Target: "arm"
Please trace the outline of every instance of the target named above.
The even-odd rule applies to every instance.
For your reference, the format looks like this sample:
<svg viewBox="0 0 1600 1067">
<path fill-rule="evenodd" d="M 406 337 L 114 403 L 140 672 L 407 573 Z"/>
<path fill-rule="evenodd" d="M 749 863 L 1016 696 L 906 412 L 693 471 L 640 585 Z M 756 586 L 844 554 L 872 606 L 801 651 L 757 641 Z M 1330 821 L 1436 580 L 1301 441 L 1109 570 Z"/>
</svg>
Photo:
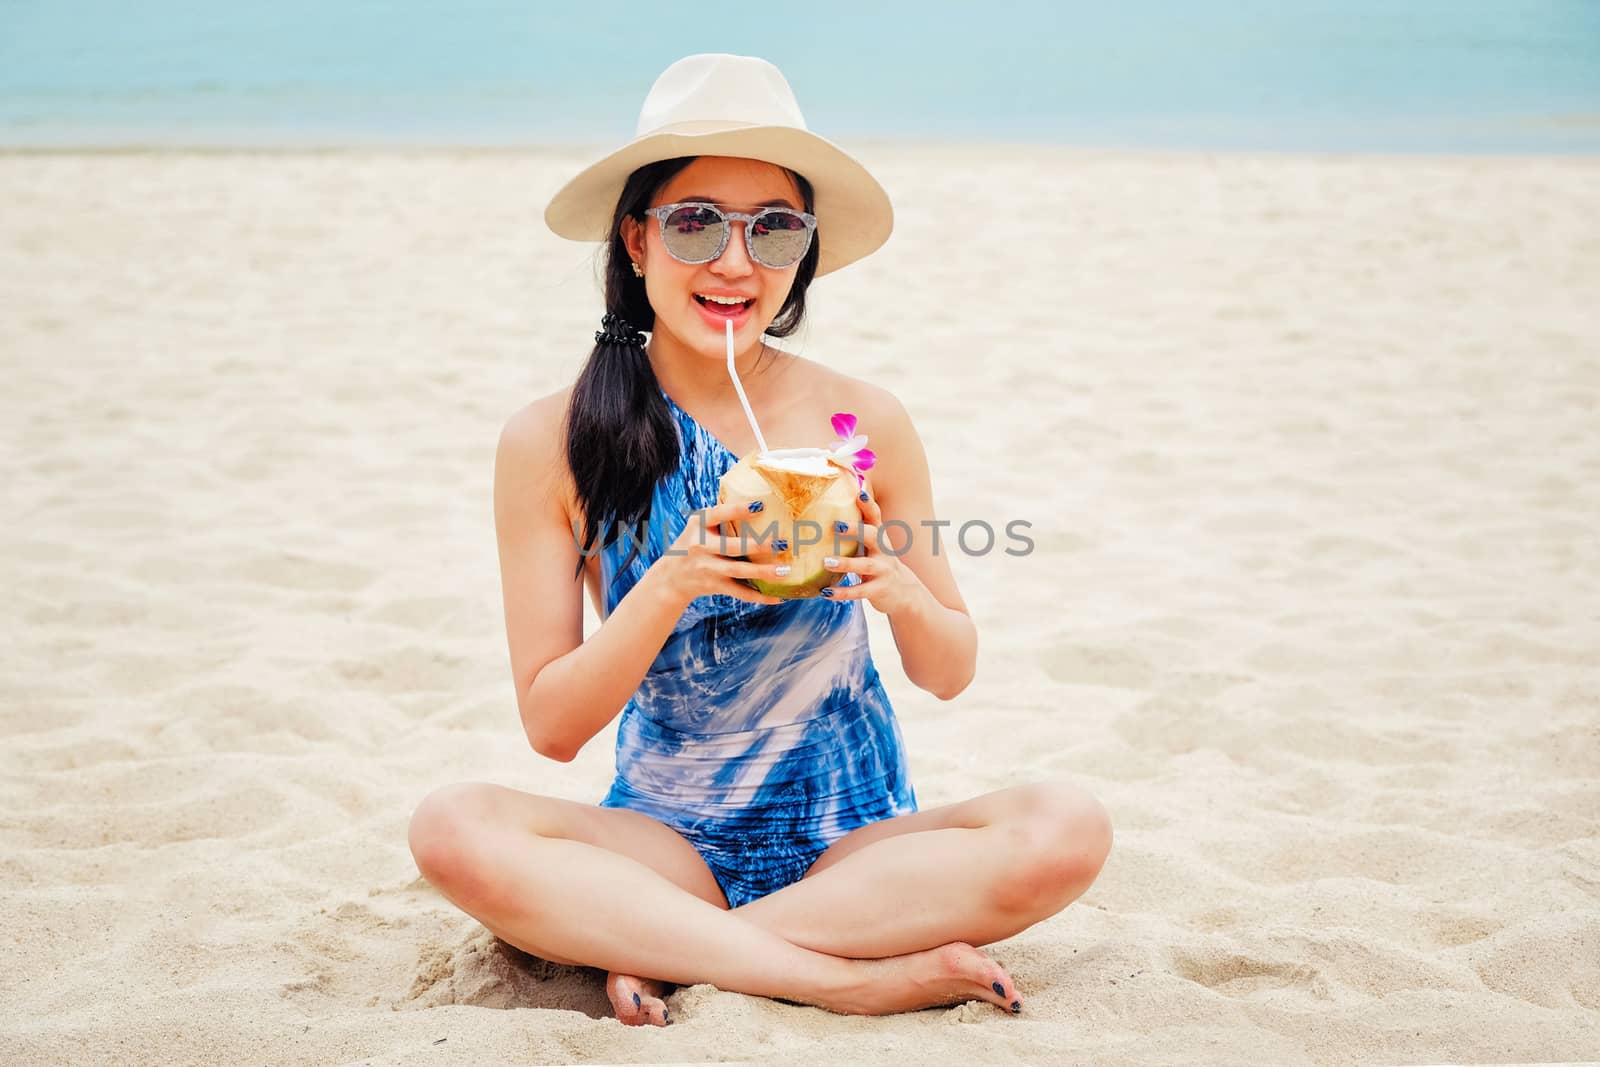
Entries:
<svg viewBox="0 0 1600 1067">
<path fill-rule="evenodd" d="M 955 536 L 947 524 L 936 528 L 931 482 L 925 450 L 908 414 L 897 399 L 884 392 L 884 402 L 862 423 L 879 458 L 866 485 L 870 500 L 862 505 L 865 522 L 882 530 L 886 556 L 898 559 L 899 580 L 892 597 L 885 597 L 886 611 L 908 679 L 943 700 L 951 700 L 970 684 L 976 669 L 977 634 L 948 562 Z"/>
<path fill-rule="evenodd" d="M 651 568 L 589 640 L 583 641 L 582 580 L 574 575 L 580 556 L 569 519 L 570 475 L 566 470 L 563 433 L 564 396 L 546 397 L 513 416 L 502 432 L 497 449 L 494 484 L 494 505 L 507 634 L 520 718 L 530 745 L 542 755 L 566 763 L 617 715 L 636 690 L 685 607 L 663 591 L 658 568 Z"/>
<path fill-rule="evenodd" d="M 720 523 L 743 512 L 749 501 L 738 500 L 703 511 L 699 521 L 689 521 L 666 555 L 652 564 L 586 642 L 582 635 L 582 583 L 575 573 L 580 556 L 569 516 L 578 513 L 565 457 L 564 394 L 537 401 L 508 421 L 497 448 L 494 501 L 508 641 L 521 721 L 530 744 L 541 754 L 566 763 L 619 713 L 637 689 L 689 603 L 697 596 L 721 594 L 756 603 L 777 604 L 781 600 L 755 592 L 738 579 L 777 576 L 774 567 L 727 559 L 715 551 Z"/>
</svg>

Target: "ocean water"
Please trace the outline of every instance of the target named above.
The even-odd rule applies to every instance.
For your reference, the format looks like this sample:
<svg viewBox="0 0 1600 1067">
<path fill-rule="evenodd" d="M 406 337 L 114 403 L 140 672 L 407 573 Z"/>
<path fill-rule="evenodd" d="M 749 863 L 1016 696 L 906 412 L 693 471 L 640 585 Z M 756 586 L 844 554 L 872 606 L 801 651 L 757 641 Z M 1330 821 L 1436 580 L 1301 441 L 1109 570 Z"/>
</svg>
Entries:
<svg viewBox="0 0 1600 1067">
<path fill-rule="evenodd" d="M 0 145 L 620 143 L 630 137 L 644 93 L 665 65 L 692 51 L 763 55 L 786 72 L 812 128 L 825 136 L 1065 143 L 1090 146 L 1329 151 L 1593 153 L 1600 150 L 1600 0 L 1033 0 L 1013 3 L 821 2 L 794 5 L 528 2 L 524 0 L 283 0 L 254 4 L 189 0 L 0 0 Z"/>
</svg>

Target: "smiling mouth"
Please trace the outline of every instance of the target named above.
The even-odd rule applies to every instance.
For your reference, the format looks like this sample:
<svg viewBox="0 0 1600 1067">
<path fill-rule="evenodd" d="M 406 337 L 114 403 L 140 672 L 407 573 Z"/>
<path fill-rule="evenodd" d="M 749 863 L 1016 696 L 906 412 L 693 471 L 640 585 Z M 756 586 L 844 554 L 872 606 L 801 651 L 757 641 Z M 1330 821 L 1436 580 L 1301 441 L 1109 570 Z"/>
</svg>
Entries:
<svg viewBox="0 0 1600 1067">
<path fill-rule="evenodd" d="M 730 316 L 738 315 L 755 303 L 754 299 L 747 300 L 741 303 L 731 304 L 726 304 L 710 301 L 697 294 L 693 297 L 703 307 L 714 313 Z"/>
</svg>

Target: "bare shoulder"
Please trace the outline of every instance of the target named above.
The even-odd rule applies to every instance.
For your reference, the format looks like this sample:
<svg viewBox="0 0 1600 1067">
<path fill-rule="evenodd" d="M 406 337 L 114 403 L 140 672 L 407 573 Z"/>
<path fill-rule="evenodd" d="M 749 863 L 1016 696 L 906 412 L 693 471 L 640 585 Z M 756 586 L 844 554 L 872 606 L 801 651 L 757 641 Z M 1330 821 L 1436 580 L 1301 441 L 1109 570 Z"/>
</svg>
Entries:
<svg viewBox="0 0 1600 1067">
<path fill-rule="evenodd" d="M 558 505 L 568 514 L 573 496 L 572 478 L 566 460 L 566 417 L 572 386 L 528 402 L 508 417 L 502 429 L 497 450 L 495 481 L 499 495 L 503 493 L 507 499 L 545 506 Z"/>
<path fill-rule="evenodd" d="M 573 387 L 569 386 L 531 401 L 512 413 L 507 419 L 502 432 L 502 440 L 509 440 L 518 448 L 545 447 L 562 440 L 565 418 Z"/>
<path fill-rule="evenodd" d="M 812 393 L 818 406 L 826 406 L 830 412 L 849 412 L 857 417 L 858 433 L 866 434 L 872 447 L 908 444 L 915 432 L 909 412 L 894 392 L 887 388 L 810 361 L 806 359 L 806 372 L 812 384 Z"/>
<path fill-rule="evenodd" d="M 889 388 L 808 361 L 807 373 L 812 386 L 808 393 L 808 407 L 824 408 L 828 413 L 845 412 L 856 415 L 856 433 L 868 436 L 867 446 L 877 458 L 867 478 L 869 490 L 883 507 L 885 516 L 899 518 L 931 516 L 931 482 L 926 453 L 911 416 L 899 397 Z"/>
</svg>

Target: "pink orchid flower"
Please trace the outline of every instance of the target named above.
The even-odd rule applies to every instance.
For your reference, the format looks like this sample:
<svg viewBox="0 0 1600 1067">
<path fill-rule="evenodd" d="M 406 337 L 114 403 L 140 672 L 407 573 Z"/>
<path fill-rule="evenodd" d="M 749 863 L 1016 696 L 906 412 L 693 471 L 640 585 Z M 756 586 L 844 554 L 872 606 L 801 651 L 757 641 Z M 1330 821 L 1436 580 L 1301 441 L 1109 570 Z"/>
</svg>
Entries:
<svg viewBox="0 0 1600 1067">
<path fill-rule="evenodd" d="M 859 489 L 864 483 L 863 472 L 872 468 L 875 462 L 875 454 L 865 447 L 869 437 L 855 433 L 857 421 L 852 413 L 835 413 L 832 417 L 832 427 L 839 438 L 832 450 L 835 460 L 856 472 Z"/>
</svg>

